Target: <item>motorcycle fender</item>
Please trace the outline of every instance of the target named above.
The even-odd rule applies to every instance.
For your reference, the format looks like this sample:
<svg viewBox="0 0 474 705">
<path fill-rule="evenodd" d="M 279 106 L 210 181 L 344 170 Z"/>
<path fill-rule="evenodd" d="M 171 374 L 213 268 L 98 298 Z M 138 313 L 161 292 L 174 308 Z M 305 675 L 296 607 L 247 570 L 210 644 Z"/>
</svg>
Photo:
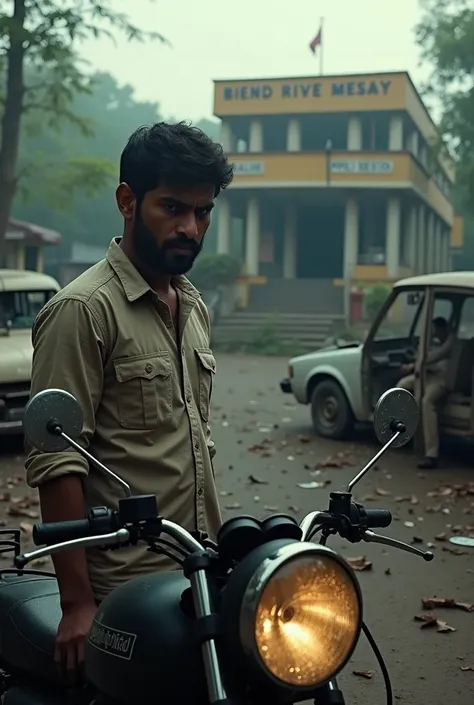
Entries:
<svg viewBox="0 0 474 705">
<path fill-rule="evenodd" d="M 14 686 L 5 693 L 2 700 L 2 705 L 65 705 L 66 699 L 66 695 L 63 697 L 58 696 L 57 694 L 46 691 L 40 687 L 38 689 L 34 689 L 24 686 Z"/>
</svg>

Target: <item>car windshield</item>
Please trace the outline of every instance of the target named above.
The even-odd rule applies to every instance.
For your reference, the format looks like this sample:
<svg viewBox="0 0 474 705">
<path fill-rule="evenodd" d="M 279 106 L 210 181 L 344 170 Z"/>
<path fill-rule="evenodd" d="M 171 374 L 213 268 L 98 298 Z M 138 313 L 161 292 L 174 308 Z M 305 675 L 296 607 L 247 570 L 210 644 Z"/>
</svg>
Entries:
<svg viewBox="0 0 474 705">
<path fill-rule="evenodd" d="M 6 327 L 9 321 L 12 330 L 19 329 L 31 329 L 36 316 L 40 310 L 55 292 L 47 290 L 41 290 L 39 291 L 16 291 L 0 292 L 0 327 Z"/>
</svg>

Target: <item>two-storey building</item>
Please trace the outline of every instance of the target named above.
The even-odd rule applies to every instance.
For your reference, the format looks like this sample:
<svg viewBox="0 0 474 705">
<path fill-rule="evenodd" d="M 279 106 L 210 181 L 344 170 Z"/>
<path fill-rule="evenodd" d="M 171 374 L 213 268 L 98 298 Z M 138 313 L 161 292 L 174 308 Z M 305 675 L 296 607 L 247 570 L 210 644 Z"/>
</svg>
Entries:
<svg viewBox="0 0 474 705">
<path fill-rule="evenodd" d="M 343 282 L 391 281 L 414 274 L 450 269 L 450 247 L 462 245 L 459 222 L 455 222 L 451 193 L 454 181 L 454 166 L 448 155 L 440 155 L 434 147 L 437 139 L 436 127 L 407 72 L 362 75 L 215 81 L 214 114 L 221 119 L 221 142 L 235 165 L 235 182 L 220 199 L 218 214 L 218 253 L 237 252 L 244 259 L 246 274 L 262 285 L 270 299 L 278 292 L 279 308 L 286 296 L 299 298 L 333 291 L 341 308 Z"/>
</svg>

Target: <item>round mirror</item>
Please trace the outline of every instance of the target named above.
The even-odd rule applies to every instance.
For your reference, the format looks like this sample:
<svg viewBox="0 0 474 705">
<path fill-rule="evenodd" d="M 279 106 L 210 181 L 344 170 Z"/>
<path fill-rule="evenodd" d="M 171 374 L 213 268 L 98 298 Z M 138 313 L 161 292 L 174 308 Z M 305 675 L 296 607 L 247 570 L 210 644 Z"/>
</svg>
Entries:
<svg viewBox="0 0 474 705">
<path fill-rule="evenodd" d="M 23 427 L 25 435 L 32 445 L 43 452 L 60 452 L 71 446 L 62 437 L 51 433 L 48 429 L 48 424 L 55 419 L 61 426 L 64 433 L 74 440 L 80 435 L 83 425 L 83 415 L 81 407 L 75 397 L 66 391 L 58 389 L 49 389 L 40 392 L 30 399 L 26 406 L 23 423 Z"/>
<path fill-rule="evenodd" d="M 394 388 L 385 392 L 379 399 L 376 405 L 374 413 L 374 429 L 379 442 L 384 445 L 390 440 L 394 434 L 393 426 L 392 425 L 394 421 L 399 421 L 405 425 L 406 431 L 399 436 L 394 442 L 392 447 L 396 448 L 406 445 L 414 435 L 417 429 L 419 414 L 417 402 L 411 393 L 404 389 L 400 388 Z"/>
</svg>

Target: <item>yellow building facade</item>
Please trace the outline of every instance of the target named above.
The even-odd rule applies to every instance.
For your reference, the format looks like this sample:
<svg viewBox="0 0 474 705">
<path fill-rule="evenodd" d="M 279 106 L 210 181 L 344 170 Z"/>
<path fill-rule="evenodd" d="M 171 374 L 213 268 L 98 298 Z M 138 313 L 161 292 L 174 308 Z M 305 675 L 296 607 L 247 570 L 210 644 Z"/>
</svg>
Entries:
<svg viewBox="0 0 474 705">
<path fill-rule="evenodd" d="M 407 73 L 379 74 L 223 81 L 215 81 L 214 114 L 221 119 L 221 143 L 235 166 L 235 181 L 220 199 L 218 214 L 218 252 L 230 252 L 234 218 L 242 220 L 242 255 L 247 275 L 268 282 L 272 280 L 323 279 L 337 285 L 345 281 L 392 281 L 409 275 L 450 269 L 451 248 L 462 246 L 462 223 L 455 219 L 451 195 L 454 182 L 454 165 L 448 156 L 438 156 L 432 147 L 437 139 L 436 127 Z"/>
</svg>

